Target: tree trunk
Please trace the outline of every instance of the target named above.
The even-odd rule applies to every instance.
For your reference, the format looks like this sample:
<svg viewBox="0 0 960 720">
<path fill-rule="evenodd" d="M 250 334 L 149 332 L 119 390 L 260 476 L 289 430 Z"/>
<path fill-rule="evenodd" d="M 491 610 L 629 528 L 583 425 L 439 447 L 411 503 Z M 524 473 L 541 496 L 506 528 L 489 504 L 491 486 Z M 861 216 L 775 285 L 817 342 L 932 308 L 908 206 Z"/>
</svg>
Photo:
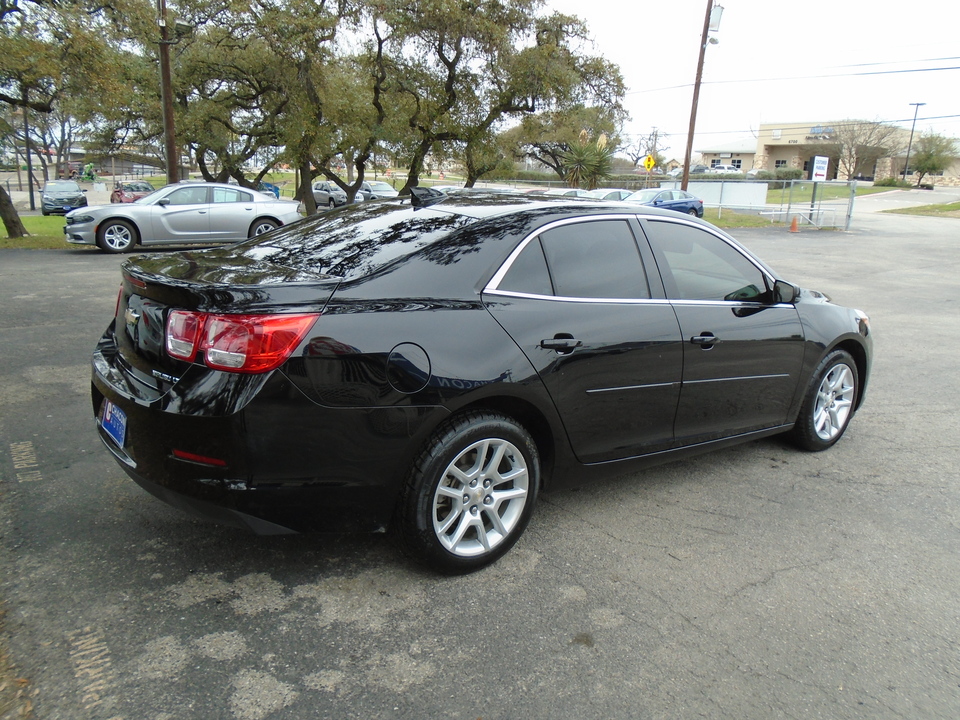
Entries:
<svg viewBox="0 0 960 720">
<path fill-rule="evenodd" d="M 418 186 L 420 174 L 422 173 L 425 160 L 430 148 L 435 140 L 431 138 L 422 140 L 414 152 L 410 159 L 408 175 L 406 182 L 400 191 L 400 195 L 410 194 L 410 188 Z"/>
<path fill-rule="evenodd" d="M 29 235 L 23 225 L 10 197 L 4 188 L 0 185 L 0 216 L 7 231 L 7 238 L 20 238 Z"/>
<path fill-rule="evenodd" d="M 312 184 L 311 165 L 309 160 L 301 162 L 299 175 L 300 181 L 300 186 L 297 190 L 297 195 L 304 204 L 306 215 L 309 216 L 317 214 L 317 208 L 312 189 Z"/>
</svg>

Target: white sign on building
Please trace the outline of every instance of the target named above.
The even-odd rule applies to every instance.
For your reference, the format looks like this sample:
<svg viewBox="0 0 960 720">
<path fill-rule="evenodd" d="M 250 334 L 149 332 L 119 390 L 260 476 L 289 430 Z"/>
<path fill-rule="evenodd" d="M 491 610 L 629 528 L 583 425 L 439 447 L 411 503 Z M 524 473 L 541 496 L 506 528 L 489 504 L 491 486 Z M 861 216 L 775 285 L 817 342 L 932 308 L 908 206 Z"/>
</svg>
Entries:
<svg viewBox="0 0 960 720">
<path fill-rule="evenodd" d="M 815 156 L 813 162 L 813 169 L 812 180 L 817 181 L 826 181 L 828 172 L 829 158 L 822 156 Z"/>
</svg>

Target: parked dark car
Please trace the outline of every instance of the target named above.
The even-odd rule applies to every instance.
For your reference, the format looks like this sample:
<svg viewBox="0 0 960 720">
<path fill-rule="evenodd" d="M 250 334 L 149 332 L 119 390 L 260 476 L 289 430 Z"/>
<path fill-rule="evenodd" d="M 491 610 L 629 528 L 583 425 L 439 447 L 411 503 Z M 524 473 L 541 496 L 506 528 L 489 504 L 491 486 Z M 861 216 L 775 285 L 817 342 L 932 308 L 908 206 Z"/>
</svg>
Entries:
<svg viewBox="0 0 960 720">
<path fill-rule="evenodd" d="M 71 210 L 88 205 L 86 190 L 80 188 L 77 182 L 70 180 L 56 180 L 45 183 L 41 192 L 41 213 L 45 216 L 53 214 L 59 214 L 64 215 Z"/>
<path fill-rule="evenodd" d="M 511 547 L 526 527 L 539 491 L 783 432 L 806 450 L 824 450 L 838 441 L 863 399 L 870 371 L 872 340 L 866 315 L 786 282 L 722 231 L 697 219 L 653 208 L 519 194 L 443 193 L 415 188 L 413 197 L 360 204 L 345 212 L 325 213 L 230 247 L 135 257 L 124 263 L 117 310 L 93 355 L 93 408 L 103 443 L 135 482 L 170 504 L 261 533 L 393 529 L 401 548 L 443 572 L 464 572 L 491 563 Z"/>
<path fill-rule="evenodd" d="M 116 183 L 110 198 L 110 203 L 131 203 L 154 192 L 155 188 L 149 183 L 145 181 L 122 181 Z"/>
<path fill-rule="evenodd" d="M 626 198 L 627 202 L 677 211 L 699 217 L 703 217 L 703 204 L 702 200 L 684 191 L 680 190 L 653 188 L 648 188 L 634 193 Z"/>
</svg>

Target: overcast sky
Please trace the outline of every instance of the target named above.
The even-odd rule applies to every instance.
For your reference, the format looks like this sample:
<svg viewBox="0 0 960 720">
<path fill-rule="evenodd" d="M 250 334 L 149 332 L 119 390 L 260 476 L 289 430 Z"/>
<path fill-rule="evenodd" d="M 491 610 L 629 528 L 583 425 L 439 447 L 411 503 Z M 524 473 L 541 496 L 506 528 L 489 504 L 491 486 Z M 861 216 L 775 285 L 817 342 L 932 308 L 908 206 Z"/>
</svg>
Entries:
<svg viewBox="0 0 960 720">
<path fill-rule="evenodd" d="M 916 125 L 918 132 L 929 130 L 960 138 L 960 3 L 937 0 L 906 2 L 848 0 L 718 0 L 724 8 L 716 43 L 707 48 L 696 126 L 695 150 L 752 137 L 761 123 L 792 122 L 826 123 L 846 119 L 882 120 L 910 128 L 915 108 L 909 104 L 923 102 Z M 632 118 L 626 130 L 633 137 L 648 134 L 654 126 L 669 134 L 667 157 L 683 157 L 706 0 L 546 0 L 546 9 L 576 15 L 586 21 L 598 52 L 619 65 L 627 84 L 626 106 Z"/>
</svg>

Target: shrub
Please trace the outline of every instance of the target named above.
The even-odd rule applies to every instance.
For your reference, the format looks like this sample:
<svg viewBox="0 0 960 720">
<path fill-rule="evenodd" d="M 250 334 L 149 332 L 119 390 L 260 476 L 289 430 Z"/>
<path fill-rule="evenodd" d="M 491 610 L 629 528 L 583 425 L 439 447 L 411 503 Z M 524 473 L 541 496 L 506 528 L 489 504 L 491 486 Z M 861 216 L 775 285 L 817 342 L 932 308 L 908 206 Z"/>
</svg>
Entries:
<svg viewBox="0 0 960 720">
<path fill-rule="evenodd" d="M 897 177 L 889 177 L 874 182 L 874 187 L 887 187 L 908 188 L 912 188 L 913 184 L 909 181 L 905 181 Z"/>
<path fill-rule="evenodd" d="M 797 180 L 803 178 L 803 171 L 798 168 L 780 168 L 775 171 L 775 178 L 779 180 Z"/>
</svg>

